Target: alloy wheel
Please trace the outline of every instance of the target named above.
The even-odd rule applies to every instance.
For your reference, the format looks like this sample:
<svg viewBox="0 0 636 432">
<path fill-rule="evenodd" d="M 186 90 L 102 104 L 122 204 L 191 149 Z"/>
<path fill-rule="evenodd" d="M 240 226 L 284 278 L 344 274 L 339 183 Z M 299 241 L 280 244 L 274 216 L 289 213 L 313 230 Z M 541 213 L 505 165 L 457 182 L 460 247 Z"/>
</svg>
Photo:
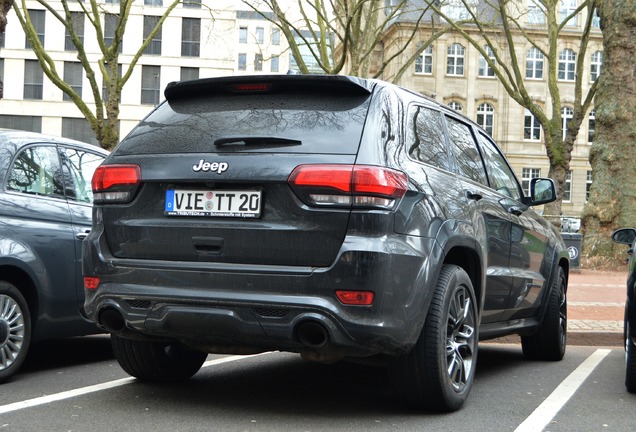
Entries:
<svg viewBox="0 0 636 432">
<path fill-rule="evenodd" d="M 0 295 L 0 371 L 4 370 L 11 366 L 22 349 L 25 333 L 25 325 L 22 311 L 18 304 L 12 297 L 5 295 Z"/>
<path fill-rule="evenodd" d="M 456 392 L 461 392 L 469 382 L 473 365 L 473 359 L 476 347 L 475 328 L 475 318 L 471 301 L 471 297 L 465 288 L 460 287 L 455 293 L 451 302 L 448 316 L 447 329 L 446 355 L 447 361 L 447 372 L 453 387 Z"/>
</svg>

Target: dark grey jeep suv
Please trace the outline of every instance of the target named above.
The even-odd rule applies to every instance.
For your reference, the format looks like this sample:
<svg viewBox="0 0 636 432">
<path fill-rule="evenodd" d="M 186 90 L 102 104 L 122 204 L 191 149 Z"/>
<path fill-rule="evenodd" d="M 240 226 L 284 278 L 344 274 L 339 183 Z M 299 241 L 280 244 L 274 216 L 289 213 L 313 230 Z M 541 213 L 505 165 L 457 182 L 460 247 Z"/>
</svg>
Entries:
<svg viewBox="0 0 636 432">
<path fill-rule="evenodd" d="M 516 333 L 521 334 L 523 350 L 528 357 L 558 360 L 564 355 L 566 336 L 566 296 L 569 255 L 556 229 L 530 208 L 556 199 L 553 181 L 534 178 L 527 197 L 508 164 L 489 136 L 471 121 L 429 99 L 384 82 L 340 76 L 295 76 L 222 77 L 170 84 L 165 91 L 166 99 L 122 141 L 93 177 L 94 225 L 84 245 L 83 265 L 88 315 L 111 334 L 115 355 L 127 373 L 144 380 L 186 379 L 198 371 L 208 353 L 253 353 L 275 350 L 300 352 L 305 358 L 320 361 L 369 357 L 387 364 L 396 395 L 410 405 L 437 410 L 454 410 L 462 406 L 473 384 L 478 340 Z"/>
</svg>

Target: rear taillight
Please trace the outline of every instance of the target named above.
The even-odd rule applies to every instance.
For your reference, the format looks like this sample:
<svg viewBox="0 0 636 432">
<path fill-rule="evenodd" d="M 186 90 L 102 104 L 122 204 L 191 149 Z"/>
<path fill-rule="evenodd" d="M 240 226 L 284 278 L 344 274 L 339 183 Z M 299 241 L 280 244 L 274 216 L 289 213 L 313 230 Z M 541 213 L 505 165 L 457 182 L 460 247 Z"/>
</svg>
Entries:
<svg viewBox="0 0 636 432">
<path fill-rule="evenodd" d="M 138 165 L 130 164 L 115 164 L 113 165 L 103 165 L 98 167 L 93 176 L 92 181 L 92 186 L 94 197 L 95 204 L 104 203 L 125 203 L 130 201 L 134 195 L 141 181 L 141 170 Z"/>
<path fill-rule="evenodd" d="M 392 209 L 397 201 L 403 197 L 408 187 L 408 179 L 405 173 L 395 170 L 378 166 L 360 165 L 343 165 L 332 164 L 328 165 L 301 165 L 295 168 L 288 180 L 292 188 L 305 203 L 316 206 L 353 207 Z"/>
</svg>

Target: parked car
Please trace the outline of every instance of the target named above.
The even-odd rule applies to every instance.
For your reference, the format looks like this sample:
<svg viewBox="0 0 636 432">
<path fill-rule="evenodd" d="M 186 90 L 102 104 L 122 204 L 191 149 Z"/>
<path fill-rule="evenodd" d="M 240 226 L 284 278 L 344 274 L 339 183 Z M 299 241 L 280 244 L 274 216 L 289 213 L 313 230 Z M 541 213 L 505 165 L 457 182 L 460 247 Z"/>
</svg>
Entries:
<svg viewBox="0 0 636 432">
<path fill-rule="evenodd" d="M 171 83 L 165 90 L 166 99 L 123 140 L 93 176 L 94 225 L 86 241 L 83 264 L 88 316 L 111 334 L 115 355 L 125 371 L 141 380 L 166 381 L 188 378 L 198 371 L 208 353 L 253 353 L 274 350 L 298 352 L 306 359 L 329 362 L 357 357 L 385 362 L 397 396 L 412 406 L 435 410 L 455 410 L 462 406 L 473 384 L 479 340 L 519 332 L 526 356 L 557 361 L 563 357 L 566 345 L 568 253 L 556 227 L 539 217 L 531 207 L 555 200 L 554 183 L 549 179 L 532 179 L 528 197 L 491 137 L 470 120 L 428 98 L 384 82 L 340 76 L 289 75 L 217 78 Z"/>
<path fill-rule="evenodd" d="M 40 340 L 97 333 L 102 331 L 83 315 L 84 292 L 81 271 L 81 243 L 91 226 L 91 204 L 93 196 L 90 183 L 94 171 L 107 155 L 106 151 L 85 143 L 28 132 L 0 129 L 0 382 L 5 381 L 18 371 L 25 359 L 31 343 Z"/>
<path fill-rule="evenodd" d="M 625 310 L 624 327 L 624 336 L 626 355 L 626 376 L 625 383 L 627 390 L 631 393 L 636 393 L 636 259 L 634 255 L 634 249 L 636 246 L 636 229 L 632 228 L 623 228 L 615 231 L 612 235 L 613 241 L 620 244 L 624 244 L 629 246 L 628 252 L 628 268 L 627 291 Z"/>
</svg>

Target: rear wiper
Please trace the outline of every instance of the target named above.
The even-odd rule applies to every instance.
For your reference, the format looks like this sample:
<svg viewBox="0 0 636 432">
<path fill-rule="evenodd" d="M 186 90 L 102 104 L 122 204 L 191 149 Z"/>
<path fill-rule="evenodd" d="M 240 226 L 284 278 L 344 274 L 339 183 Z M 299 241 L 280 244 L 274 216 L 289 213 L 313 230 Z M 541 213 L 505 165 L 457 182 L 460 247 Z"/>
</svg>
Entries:
<svg viewBox="0 0 636 432">
<path fill-rule="evenodd" d="M 285 145 L 301 145 L 302 141 L 298 140 L 276 137 L 255 137 L 251 136 L 249 137 L 229 137 L 216 139 L 214 142 L 214 146 L 219 146 L 234 145 L 238 146 L 243 145 L 264 145 L 268 146 Z"/>
</svg>

